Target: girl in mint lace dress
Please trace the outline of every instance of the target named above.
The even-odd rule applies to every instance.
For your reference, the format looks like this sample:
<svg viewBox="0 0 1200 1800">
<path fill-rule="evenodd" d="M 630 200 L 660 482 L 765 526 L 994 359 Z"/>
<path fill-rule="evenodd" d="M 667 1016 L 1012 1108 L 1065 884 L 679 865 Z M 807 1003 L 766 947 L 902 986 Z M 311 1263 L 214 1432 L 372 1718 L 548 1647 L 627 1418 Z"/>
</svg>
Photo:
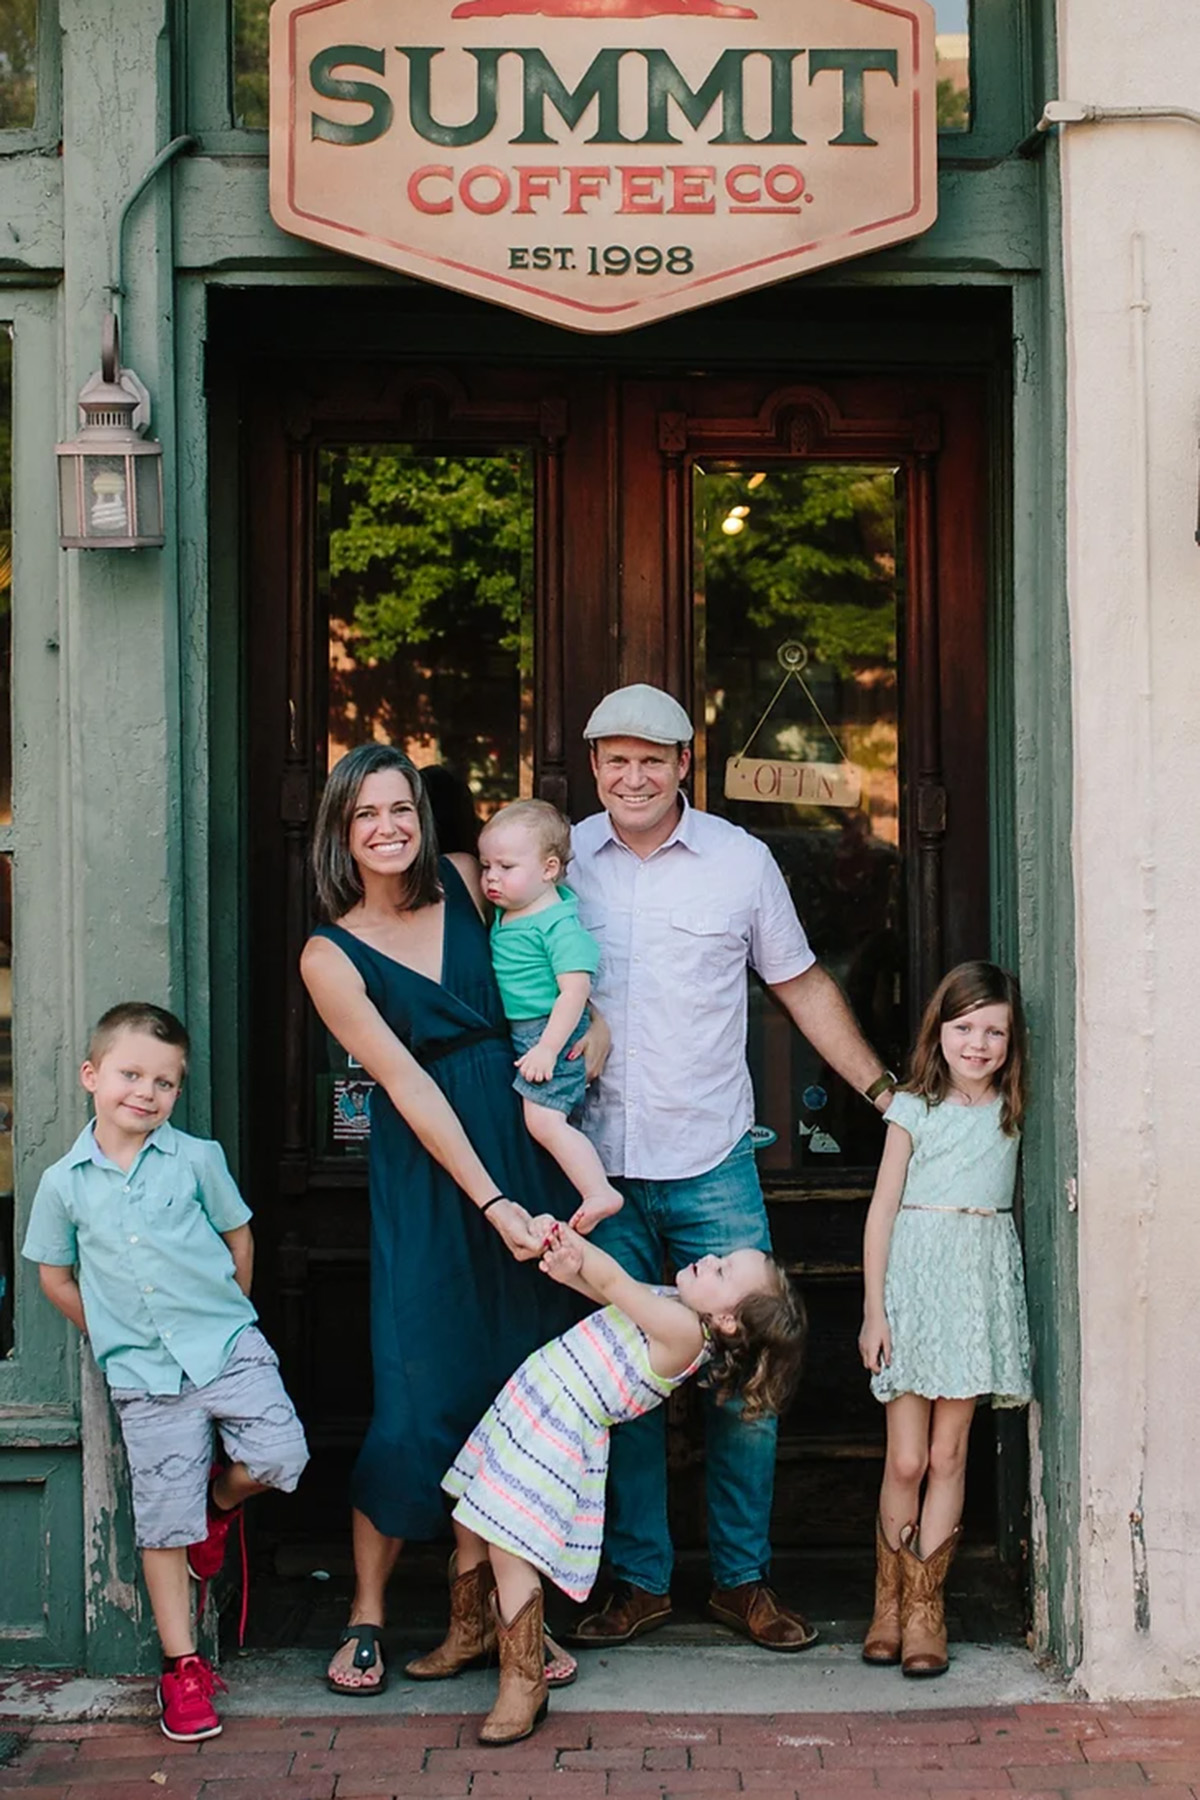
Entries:
<svg viewBox="0 0 1200 1800">
<path fill-rule="evenodd" d="M 1012 1213 L 1026 1076 L 1025 1028 L 1017 982 L 990 962 L 969 962 L 951 971 L 936 988 L 921 1022 L 909 1077 L 885 1114 L 888 1130 L 864 1238 L 865 1307 L 859 1347 L 875 1396 L 887 1406 L 887 1447 L 876 1532 L 876 1609 L 862 1650 L 865 1662 L 902 1665 L 906 1676 L 939 1676 L 948 1666 L 942 1589 L 960 1532 L 969 1431 L 977 1398 L 988 1395 L 995 1406 L 1022 1406 L 1031 1398 L 1029 1338 L 1021 1251 Z"/>
</svg>

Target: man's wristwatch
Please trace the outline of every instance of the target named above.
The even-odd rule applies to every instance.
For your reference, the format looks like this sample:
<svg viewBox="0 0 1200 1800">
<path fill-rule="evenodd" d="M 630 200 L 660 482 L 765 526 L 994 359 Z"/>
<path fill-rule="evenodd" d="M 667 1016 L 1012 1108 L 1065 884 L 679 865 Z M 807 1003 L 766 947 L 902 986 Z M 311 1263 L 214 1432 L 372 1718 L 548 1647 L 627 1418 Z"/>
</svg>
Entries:
<svg viewBox="0 0 1200 1800">
<path fill-rule="evenodd" d="M 891 1071 L 885 1068 L 883 1072 L 863 1091 L 864 1098 L 873 1105 L 882 1094 L 898 1087 L 898 1077 Z"/>
</svg>

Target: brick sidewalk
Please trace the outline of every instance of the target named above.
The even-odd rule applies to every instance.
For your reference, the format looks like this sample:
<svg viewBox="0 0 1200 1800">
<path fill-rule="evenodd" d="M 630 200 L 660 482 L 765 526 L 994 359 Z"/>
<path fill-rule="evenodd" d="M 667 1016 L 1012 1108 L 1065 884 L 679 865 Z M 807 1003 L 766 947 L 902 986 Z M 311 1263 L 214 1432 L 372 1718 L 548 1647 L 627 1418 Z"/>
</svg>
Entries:
<svg viewBox="0 0 1200 1800">
<path fill-rule="evenodd" d="M 1153 1800 L 1200 1800 L 1200 1699 L 1173 1702 L 1096 1705 L 1070 1703 L 934 1713 L 778 1714 L 772 1717 L 553 1713 L 533 1739 L 507 1750 L 487 1752 L 474 1741 L 475 1720 L 439 1715 L 378 1720 L 231 1719 L 222 1736 L 193 1747 L 173 1744 L 149 1727 L 119 1723 L 12 1726 L 25 1740 L 14 1761 L 0 1771 L 0 1795 L 24 1792 L 41 1800 L 117 1800 L 160 1793 L 174 1800 L 347 1800 L 603 1800 L 625 1796 L 737 1796 L 750 1800 L 878 1800 L 882 1790 L 910 1800 L 1120 1799 L 1127 1791 L 1153 1789 Z"/>
</svg>

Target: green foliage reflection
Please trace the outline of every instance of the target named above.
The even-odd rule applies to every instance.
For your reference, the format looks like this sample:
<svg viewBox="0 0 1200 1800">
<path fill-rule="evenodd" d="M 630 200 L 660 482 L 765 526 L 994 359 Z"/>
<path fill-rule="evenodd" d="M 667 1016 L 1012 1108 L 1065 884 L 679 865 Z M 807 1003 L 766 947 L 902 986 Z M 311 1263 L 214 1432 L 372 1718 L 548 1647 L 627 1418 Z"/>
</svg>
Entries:
<svg viewBox="0 0 1200 1800">
<path fill-rule="evenodd" d="M 247 129 L 266 129 L 268 122 L 268 24 L 270 0 L 233 0 L 232 16 L 233 36 L 233 120 L 235 125 Z"/>
<path fill-rule="evenodd" d="M 450 761 L 484 802 L 514 798 L 518 790 L 519 714 L 532 663 L 532 483 L 529 457 L 522 452 L 477 456 L 424 455 L 407 446 L 356 446 L 322 458 L 321 506 L 327 523 L 322 580 L 327 587 L 331 642 L 330 742 L 344 745 L 380 735 L 411 746 L 419 758 Z"/>
<path fill-rule="evenodd" d="M 28 128 L 34 125 L 36 109 L 37 25 L 38 0 L 0 0 L 0 130 Z"/>
<path fill-rule="evenodd" d="M 894 652 L 896 559 L 894 475 L 890 468 L 814 463 L 771 473 L 755 488 L 744 472 L 704 474 L 706 590 L 711 617 L 743 621 L 774 644 L 789 636 L 803 641 L 814 663 L 828 665 L 839 676 L 852 678 L 863 665 L 887 663 Z M 744 506 L 741 529 L 730 534 L 724 526 Z"/>
</svg>

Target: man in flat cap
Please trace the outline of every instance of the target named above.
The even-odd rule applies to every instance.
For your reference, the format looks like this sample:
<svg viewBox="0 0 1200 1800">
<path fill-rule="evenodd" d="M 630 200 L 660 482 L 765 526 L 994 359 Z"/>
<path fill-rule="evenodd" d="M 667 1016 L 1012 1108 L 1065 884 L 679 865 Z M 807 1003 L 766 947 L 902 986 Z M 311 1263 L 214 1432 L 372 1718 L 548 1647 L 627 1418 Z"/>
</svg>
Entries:
<svg viewBox="0 0 1200 1800">
<path fill-rule="evenodd" d="M 747 1245 L 770 1249 L 769 1229 L 750 1136 L 753 1101 L 746 1051 L 748 966 L 755 970 L 820 1055 L 869 1099 L 886 1107 L 894 1081 L 865 1041 L 838 987 L 815 960 L 780 870 L 764 844 L 727 820 L 692 809 L 680 789 L 691 763 L 692 722 L 679 702 L 661 689 L 637 683 L 607 694 L 584 728 L 602 810 L 574 828 L 571 877 L 583 924 L 599 938 L 603 958 L 593 995 L 612 1032 L 612 1052 L 588 1102 L 583 1125 L 626 1200 L 622 1212 L 598 1225 L 593 1237 L 639 1280 L 659 1281 L 664 1247 L 676 1269 L 702 1256 Z M 773 1418 L 746 1422 L 737 1408 L 706 1402 L 708 1534 L 714 1584 L 711 1614 L 769 1649 L 798 1652 L 814 1642 L 817 1634 L 800 1614 L 786 1607 L 767 1584 L 777 1428 Z M 582 1620 L 571 1641 L 596 1646 L 625 1643 L 668 1619 L 673 1552 L 667 1523 L 665 1413 L 661 1408 L 613 1433 L 605 1549 L 615 1582 L 604 1607 Z"/>
</svg>

